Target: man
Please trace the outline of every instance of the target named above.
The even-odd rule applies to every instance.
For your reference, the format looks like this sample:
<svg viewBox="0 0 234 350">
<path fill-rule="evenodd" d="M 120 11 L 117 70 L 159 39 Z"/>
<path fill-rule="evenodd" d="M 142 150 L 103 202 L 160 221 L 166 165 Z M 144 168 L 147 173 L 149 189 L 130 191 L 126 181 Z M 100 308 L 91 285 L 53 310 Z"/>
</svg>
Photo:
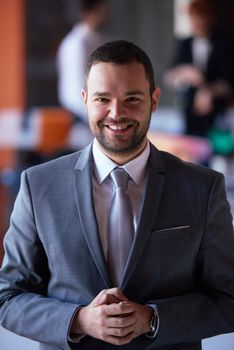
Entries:
<svg viewBox="0 0 234 350">
<path fill-rule="evenodd" d="M 91 55 L 87 67 L 85 88 L 82 92 L 95 142 L 84 150 L 27 170 L 23 173 L 21 187 L 11 219 L 11 225 L 5 239 L 5 256 L 0 276 L 0 317 L 2 326 L 12 331 L 40 342 L 42 350 L 75 349 L 116 349 L 118 344 L 123 349 L 165 349 L 196 350 L 201 349 L 201 339 L 220 333 L 232 332 L 234 328 L 234 237 L 230 209 L 225 196 L 223 176 L 215 171 L 184 162 L 169 154 L 157 150 L 146 138 L 152 113 L 157 108 L 160 92 L 159 87 L 155 88 L 153 69 L 148 56 L 134 44 L 124 41 L 116 41 L 101 46 Z M 127 191 L 116 185 L 116 173 L 129 175 Z M 119 224 L 117 220 L 120 212 L 124 216 Z M 129 208 L 133 216 L 129 222 Z M 123 205 L 115 206 L 117 200 Z"/>
<path fill-rule="evenodd" d="M 102 31 L 107 21 L 108 15 L 108 11 L 107 0 L 79 0 L 80 15 L 80 19 L 62 41 L 59 47 L 57 55 L 58 87 L 58 98 L 62 107 L 70 111 L 74 115 L 74 119 L 76 123 L 71 134 L 72 143 L 76 145 L 80 148 L 87 145 L 92 138 L 88 125 L 84 105 L 80 92 L 83 87 L 83 83 L 85 74 L 85 67 L 90 54 L 99 46 L 104 43 L 104 35 Z M 74 140 L 78 133 L 79 138 Z"/>
</svg>

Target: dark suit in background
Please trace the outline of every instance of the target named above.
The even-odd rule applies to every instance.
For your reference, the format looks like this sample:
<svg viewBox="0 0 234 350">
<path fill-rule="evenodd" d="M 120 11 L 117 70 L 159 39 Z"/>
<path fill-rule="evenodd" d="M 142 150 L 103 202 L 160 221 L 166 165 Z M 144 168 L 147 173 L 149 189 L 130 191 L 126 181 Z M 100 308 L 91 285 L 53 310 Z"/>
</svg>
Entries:
<svg viewBox="0 0 234 350">
<path fill-rule="evenodd" d="M 42 350 L 77 349 L 132 349 L 196 350 L 201 349 L 201 339 L 221 333 L 234 332 L 234 235 L 230 210 L 225 194 L 223 176 L 214 171 L 184 162 L 169 154 L 156 150 L 152 145 L 148 166 L 147 186 L 139 225 L 130 255 L 130 259 L 120 288 L 129 299 L 144 304 L 151 302 L 157 304 L 160 321 L 159 332 L 156 339 L 147 339 L 144 335 L 137 338 L 127 345 L 116 347 L 87 336 L 77 344 L 73 344 L 68 341 L 68 330 L 73 315 L 78 306 L 89 304 L 102 289 L 112 288 L 100 242 L 92 195 L 92 153 L 90 146 L 84 150 L 30 169 L 23 173 L 20 191 L 15 205 L 10 227 L 5 239 L 5 249 L 6 253 L 0 276 L 0 317 L 2 326 L 16 333 L 40 342 Z"/>
<path fill-rule="evenodd" d="M 209 42 L 211 46 L 210 52 L 208 56 L 206 68 L 202 72 L 205 80 L 205 84 L 212 84 L 218 81 L 226 82 L 230 87 L 234 88 L 234 69 L 233 64 L 234 54 L 233 44 L 217 31 L 213 31 L 212 35 L 209 38 Z M 186 124 L 186 133 L 201 136 L 207 136 L 208 133 L 213 126 L 216 118 L 222 115 L 230 101 L 231 95 L 214 99 L 214 109 L 209 113 L 204 116 L 200 116 L 193 108 L 194 98 L 198 88 L 193 86 L 185 85 L 181 92 L 182 98 L 182 107 L 184 111 Z M 178 41 L 174 60 L 172 64 L 172 68 L 182 64 L 193 64 L 193 59 L 192 48 L 195 37 L 190 37 L 186 39 Z"/>
</svg>

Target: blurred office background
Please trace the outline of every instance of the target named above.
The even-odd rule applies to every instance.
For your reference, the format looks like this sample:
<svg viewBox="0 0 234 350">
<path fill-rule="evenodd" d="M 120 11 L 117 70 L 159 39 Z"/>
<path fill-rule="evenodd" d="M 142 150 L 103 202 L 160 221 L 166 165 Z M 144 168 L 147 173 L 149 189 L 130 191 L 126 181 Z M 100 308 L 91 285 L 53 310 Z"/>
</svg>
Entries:
<svg viewBox="0 0 234 350">
<path fill-rule="evenodd" d="M 1 45 L 0 68 L 0 230 L 0 261 L 3 255 L 2 241 L 9 222 L 9 217 L 18 188 L 20 173 L 25 167 L 45 161 L 65 152 L 76 150 L 76 144 L 70 135 L 73 124 L 71 113 L 59 106 L 57 86 L 56 54 L 60 42 L 69 31 L 76 20 L 79 9 L 78 0 L 0 0 L 0 39 Z M 181 111 L 178 95 L 165 86 L 164 75 L 172 60 L 176 37 L 186 36 L 189 31 L 185 10 L 188 0 L 109 0 L 110 16 L 106 31 L 107 37 L 111 39 L 124 39 L 132 41 L 141 46 L 149 55 L 155 68 L 157 84 L 161 87 L 162 93 L 159 110 L 153 117 L 149 137 L 159 148 L 167 150 L 186 160 L 210 166 L 225 173 L 228 197 L 234 214 L 234 105 L 229 108 L 220 132 L 213 143 L 211 139 L 192 137 L 184 134 L 184 117 Z M 230 0 L 213 0 L 217 17 L 217 26 L 230 40 L 230 53 L 234 46 L 234 2 Z M 38 349 L 37 343 L 22 338 L 0 328 L 0 341 L 2 350 L 12 350 L 15 346 L 19 350 Z M 234 346 L 234 334 L 229 334 L 203 341 L 203 350 L 232 350 Z M 83 136 L 78 134 L 78 138 Z"/>
</svg>

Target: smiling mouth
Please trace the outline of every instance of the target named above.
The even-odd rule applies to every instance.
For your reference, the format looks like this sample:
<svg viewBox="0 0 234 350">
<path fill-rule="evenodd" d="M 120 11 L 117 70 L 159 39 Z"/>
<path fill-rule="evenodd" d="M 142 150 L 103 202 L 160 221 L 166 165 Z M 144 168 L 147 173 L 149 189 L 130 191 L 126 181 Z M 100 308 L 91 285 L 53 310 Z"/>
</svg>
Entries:
<svg viewBox="0 0 234 350">
<path fill-rule="evenodd" d="M 105 126 L 111 130 L 116 131 L 123 131 L 127 130 L 133 126 L 133 124 L 110 124 L 110 125 L 109 124 L 105 125 Z"/>
</svg>

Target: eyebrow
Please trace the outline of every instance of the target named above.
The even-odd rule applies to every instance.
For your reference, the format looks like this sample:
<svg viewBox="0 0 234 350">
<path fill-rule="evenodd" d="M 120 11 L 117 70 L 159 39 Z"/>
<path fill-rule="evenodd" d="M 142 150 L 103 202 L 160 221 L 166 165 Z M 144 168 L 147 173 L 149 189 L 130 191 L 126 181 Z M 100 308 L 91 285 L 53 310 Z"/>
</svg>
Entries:
<svg viewBox="0 0 234 350">
<path fill-rule="evenodd" d="M 130 91 L 126 93 L 127 96 L 132 95 L 144 95 L 143 91 L 137 90 L 132 90 L 134 91 Z"/>
<path fill-rule="evenodd" d="M 138 95 L 142 95 L 143 97 L 144 93 L 142 91 L 138 90 L 131 90 L 133 91 L 129 91 L 124 94 L 127 96 Z M 109 92 L 104 92 L 106 91 L 102 92 L 97 91 L 93 93 L 93 96 L 99 96 L 97 97 L 107 96 L 111 96 L 111 93 Z"/>
<path fill-rule="evenodd" d="M 99 91 L 95 92 L 91 95 L 96 96 L 101 96 L 99 97 L 104 96 L 110 96 L 111 94 L 112 93 L 104 92 L 97 92 Z"/>
</svg>

